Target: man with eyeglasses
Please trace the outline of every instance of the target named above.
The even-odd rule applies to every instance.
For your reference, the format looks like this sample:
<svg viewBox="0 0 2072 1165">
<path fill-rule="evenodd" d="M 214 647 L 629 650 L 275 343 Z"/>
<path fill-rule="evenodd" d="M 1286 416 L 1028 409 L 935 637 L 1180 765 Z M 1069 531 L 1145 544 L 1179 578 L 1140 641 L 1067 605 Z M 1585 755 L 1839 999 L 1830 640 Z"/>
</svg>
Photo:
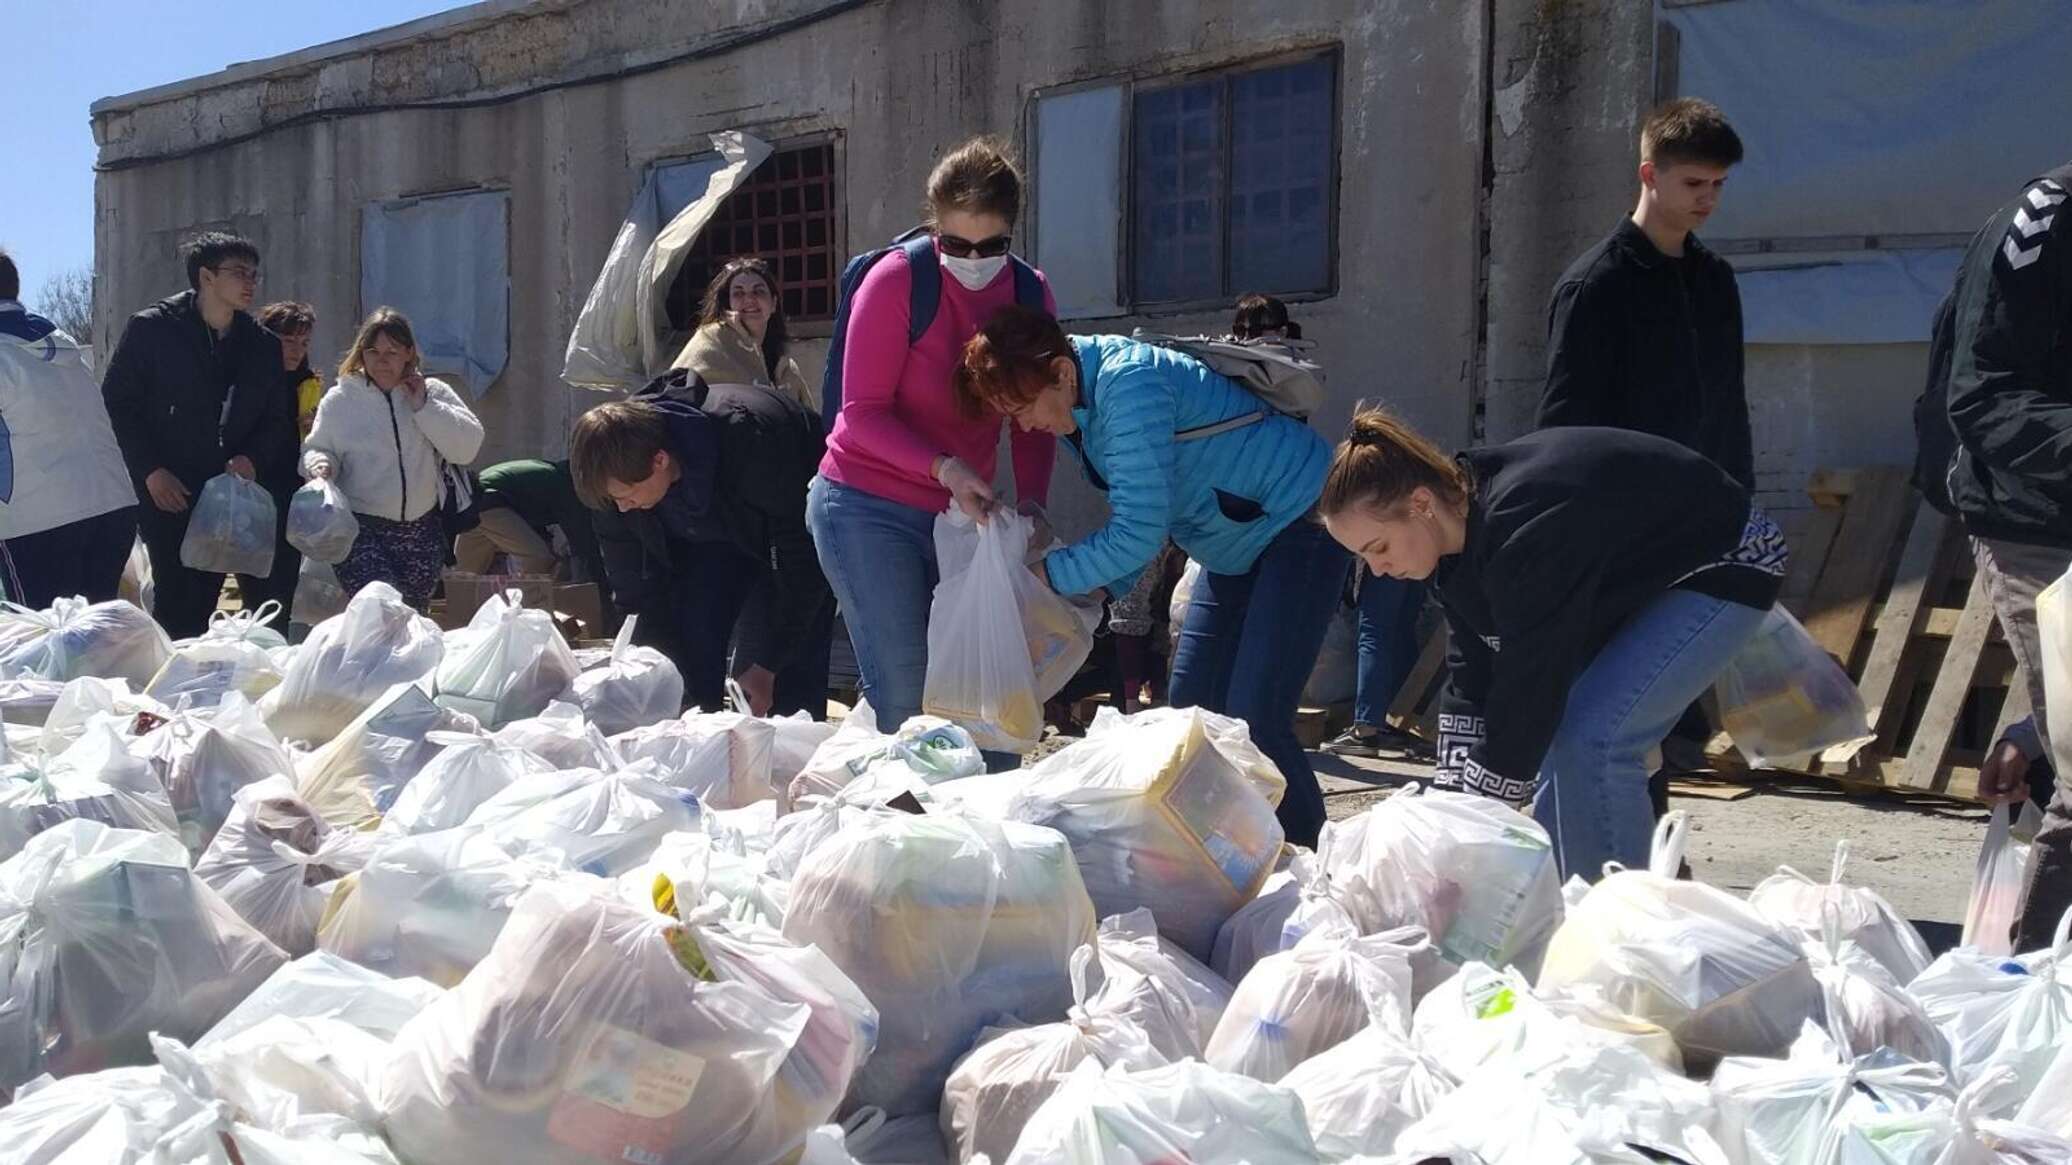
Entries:
<svg viewBox="0 0 2072 1165">
<path fill-rule="evenodd" d="M 299 483 L 295 465 L 299 451 L 293 397 L 284 385 L 280 342 L 249 315 L 260 280 L 260 255 L 252 242 L 227 233 L 207 232 L 187 242 L 182 252 L 191 288 L 139 311 L 129 320 L 110 358 L 102 382 L 103 396 L 140 502 L 139 525 L 150 556 L 156 592 L 154 615 L 175 639 L 200 634 L 218 603 L 223 576 L 186 568 L 179 559 L 192 503 L 209 477 L 226 472 L 258 482 L 274 495 L 283 522 L 288 498 Z M 249 596 L 274 593 L 267 579 L 240 579 L 240 593 Z M 277 554 L 274 571 L 293 573 L 296 562 Z"/>
</svg>

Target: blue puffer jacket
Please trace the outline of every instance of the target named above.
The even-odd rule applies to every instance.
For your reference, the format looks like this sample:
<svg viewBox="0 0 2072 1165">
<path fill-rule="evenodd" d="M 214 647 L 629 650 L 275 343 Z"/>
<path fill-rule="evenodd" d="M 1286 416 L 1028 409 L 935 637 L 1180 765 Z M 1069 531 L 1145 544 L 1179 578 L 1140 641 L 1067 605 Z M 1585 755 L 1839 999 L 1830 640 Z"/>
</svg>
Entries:
<svg viewBox="0 0 2072 1165">
<path fill-rule="evenodd" d="M 1278 532 L 1309 514 L 1318 498 L 1331 455 L 1328 443 L 1299 420 L 1277 415 L 1247 426 L 1197 440 L 1175 441 L 1175 434 L 1263 410 L 1266 405 L 1239 386 L 1188 356 L 1122 336 L 1071 336 L 1079 366 L 1080 400 L 1073 413 L 1080 430 L 1066 440 L 1080 455 L 1093 483 L 1106 491 L 1112 514 L 1107 524 L 1084 540 L 1046 556 L 1048 576 L 1059 593 L 1080 594 L 1105 586 L 1113 593 L 1125 593 L 1167 537 L 1214 574 L 1244 574 Z"/>
</svg>

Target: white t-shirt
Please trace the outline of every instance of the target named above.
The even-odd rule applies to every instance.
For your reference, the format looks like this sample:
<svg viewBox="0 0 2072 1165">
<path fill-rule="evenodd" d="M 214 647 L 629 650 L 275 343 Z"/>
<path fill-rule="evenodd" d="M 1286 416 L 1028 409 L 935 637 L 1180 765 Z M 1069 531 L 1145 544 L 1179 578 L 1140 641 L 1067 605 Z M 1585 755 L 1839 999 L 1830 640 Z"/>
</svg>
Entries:
<svg viewBox="0 0 2072 1165">
<path fill-rule="evenodd" d="M 30 340 L 22 333 L 40 330 L 27 326 L 20 303 L 0 299 L 0 541 L 33 534 L 137 504 L 136 494 L 108 419 L 99 384 L 85 352 L 60 329 Z"/>
</svg>

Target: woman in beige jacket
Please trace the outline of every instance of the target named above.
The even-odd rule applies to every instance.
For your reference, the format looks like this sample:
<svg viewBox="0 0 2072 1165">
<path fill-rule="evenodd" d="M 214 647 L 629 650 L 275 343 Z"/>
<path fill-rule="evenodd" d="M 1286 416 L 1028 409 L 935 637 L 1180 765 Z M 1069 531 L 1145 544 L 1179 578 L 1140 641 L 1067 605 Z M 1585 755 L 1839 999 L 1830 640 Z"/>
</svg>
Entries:
<svg viewBox="0 0 2072 1165">
<path fill-rule="evenodd" d="M 743 256 L 727 262 L 708 286 L 698 327 L 671 367 L 691 370 L 708 385 L 759 384 L 773 386 L 817 413 L 817 405 L 795 361 L 786 353 L 789 338 L 778 292 L 770 267 L 762 258 Z"/>
</svg>

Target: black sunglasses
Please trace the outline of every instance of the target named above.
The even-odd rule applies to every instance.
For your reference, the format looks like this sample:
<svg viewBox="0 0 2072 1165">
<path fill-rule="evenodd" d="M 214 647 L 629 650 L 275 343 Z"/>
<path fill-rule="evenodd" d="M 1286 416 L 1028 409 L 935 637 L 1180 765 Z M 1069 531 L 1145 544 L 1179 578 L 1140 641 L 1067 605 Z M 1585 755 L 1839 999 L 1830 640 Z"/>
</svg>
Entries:
<svg viewBox="0 0 2072 1165">
<path fill-rule="evenodd" d="M 940 233 L 936 236 L 940 248 L 945 255 L 961 258 L 979 257 L 990 258 L 1007 254 L 1011 247 L 1013 237 L 1009 234 L 1002 234 L 976 242 L 969 241 L 957 236 Z"/>
</svg>

